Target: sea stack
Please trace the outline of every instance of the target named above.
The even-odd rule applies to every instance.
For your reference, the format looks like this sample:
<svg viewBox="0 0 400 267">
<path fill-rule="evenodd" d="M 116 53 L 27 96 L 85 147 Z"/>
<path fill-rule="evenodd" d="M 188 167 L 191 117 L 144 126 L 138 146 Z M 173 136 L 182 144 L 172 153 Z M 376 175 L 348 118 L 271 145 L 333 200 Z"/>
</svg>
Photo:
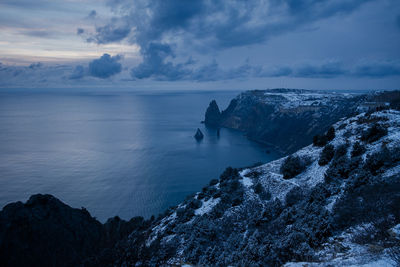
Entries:
<svg viewBox="0 0 400 267">
<path fill-rule="evenodd" d="M 214 127 L 218 127 L 220 125 L 221 119 L 221 113 L 219 108 L 215 100 L 212 100 L 209 105 L 209 106 L 206 111 L 205 118 L 205 124 L 208 126 Z"/>
<path fill-rule="evenodd" d="M 204 136 L 200 129 L 198 127 L 196 134 L 195 133 L 194 138 L 198 141 L 202 140 L 204 137 Z"/>
</svg>

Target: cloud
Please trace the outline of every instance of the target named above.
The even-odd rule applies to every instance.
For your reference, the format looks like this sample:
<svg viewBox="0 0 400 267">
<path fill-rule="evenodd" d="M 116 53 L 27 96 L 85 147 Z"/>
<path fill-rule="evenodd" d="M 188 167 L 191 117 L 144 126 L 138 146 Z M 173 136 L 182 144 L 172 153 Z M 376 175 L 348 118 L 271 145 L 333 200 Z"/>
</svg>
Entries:
<svg viewBox="0 0 400 267">
<path fill-rule="evenodd" d="M 171 80 L 169 81 L 184 79 L 189 75 L 191 71 L 186 67 L 192 63 L 192 60 L 184 64 L 174 64 L 171 62 L 165 62 L 166 57 L 175 57 L 170 46 L 165 44 L 155 43 L 149 43 L 147 47 L 142 48 L 143 62 L 136 67 L 132 68 L 131 72 L 131 76 L 134 78 L 141 79 L 153 77 L 159 80 Z"/>
<path fill-rule="evenodd" d="M 114 26 L 114 24 L 110 24 L 103 26 L 97 27 L 96 30 L 96 35 L 88 38 L 87 41 L 90 42 L 94 42 L 100 44 L 105 44 L 114 42 L 118 42 L 122 40 L 128 36 L 131 31 L 131 29 L 127 24 L 118 25 L 117 22 Z"/>
<path fill-rule="evenodd" d="M 83 66 L 81 65 L 76 66 L 75 68 L 69 77 L 69 79 L 70 79 L 74 80 L 83 78 L 85 75 L 85 70 Z"/>
<path fill-rule="evenodd" d="M 89 19 L 94 19 L 97 15 L 97 14 L 96 10 L 91 10 L 87 17 Z"/>
<path fill-rule="evenodd" d="M 132 69 L 132 76 L 139 79 L 150 78 L 170 80 L 187 79 L 189 74 L 184 63 L 176 63 L 174 55 L 174 51 L 198 49 L 204 51 L 208 50 L 215 51 L 244 46 L 263 43 L 269 39 L 282 34 L 299 29 L 316 21 L 328 18 L 336 15 L 349 14 L 371 0 L 308 0 L 304 1 L 292 0 L 262 0 L 244 1 L 240 0 L 224 1 L 195 1 L 183 2 L 179 0 L 166 0 L 162 1 L 154 0 L 140 0 L 136 1 L 122 0 L 109 0 L 108 4 L 114 12 L 115 16 L 105 25 L 96 27 L 94 34 L 87 41 L 102 44 L 125 41 L 139 45 L 143 61 L 140 65 Z M 321 76 L 335 76 L 335 69 L 304 69 L 299 75 L 313 74 Z M 215 68 L 214 63 L 200 68 L 191 76 L 195 79 L 203 77 L 201 73 L 211 68 Z"/>
<path fill-rule="evenodd" d="M 21 34 L 29 36 L 41 38 L 45 38 L 52 37 L 55 33 L 56 32 L 52 32 L 45 30 L 25 30 L 20 32 Z"/>
<path fill-rule="evenodd" d="M 34 63 L 30 64 L 28 68 L 31 69 L 37 69 L 43 67 L 43 64 L 40 62 L 36 62 L 38 63 Z"/>
<path fill-rule="evenodd" d="M 80 28 L 77 28 L 77 35 L 80 35 L 84 33 L 84 29 Z"/>
<path fill-rule="evenodd" d="M 391 76 L 399 76 L 400 74 L 400 64 L 390 63 L 377 63 L 373 64 L 365 64 L 357 67 L 355 71 L 354 70 L 354 75 L 358 77 L 364 77 L 381 78 Z"/>
<path fill-rule="evenodd" d="M 292 72 L 293 76 L 297 77 L 308 78 L 334 78 L 338 76 L 345 75 L 348 71 L 343 68 L 340 63 L 325 63 L 327 64 L 317 65 L 305 65 L 300 67 Z"/>
<path fill-rule="evenodd" d="M 112 76 L 121 72 L 122 68 L 122 65 L 118 62 L 121 60 L 121 56 L 117 55 L 118 56 L 111 56 L 108 54 L 102 54 L 104 55 L 99 58 L 94 60 L 89 63 L 89 75 L 95 77 L 104 79 Z"/>
</svg>

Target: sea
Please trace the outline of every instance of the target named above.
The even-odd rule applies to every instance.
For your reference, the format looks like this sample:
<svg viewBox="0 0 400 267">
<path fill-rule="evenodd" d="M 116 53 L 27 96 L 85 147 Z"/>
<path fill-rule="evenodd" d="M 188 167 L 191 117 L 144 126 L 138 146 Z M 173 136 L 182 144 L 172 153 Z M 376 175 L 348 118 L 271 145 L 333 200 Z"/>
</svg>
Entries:
<svg viewBox="0 0 400 267">
<path fill-rule="evenodd" d="M 237 95 L 239 91 L 120 91 L 115 90 L 89 91 L 70 90 L 9 90 L 1 89 L 0 94 L 0 208 L 11 202 L 20 201 L 24 202 L 33 194 L 51 194 L 70 206 L 77 208 L 84 207 L 95 217 L 102 222 L 113 216 L 129 219 L 135 216 L 149 217 L 164 212 L 168 207 L 176 205 L 188 196 L 202 189 L 211 179 L 218 178 L 227 166 L 244 167 L 260 162 L 268 162 L 279 157 L 278 153 L 246 138 L 242 132 L 223 128 L 218 136 L 216 129 L 208 128 L 201 122 L 210 101 L 215 99 L 221 108 L 226 108 L 230 100 Z M 199 127 L 204 134 L 203 140 L 198 141 L 193 137 Z"/>
</svg>

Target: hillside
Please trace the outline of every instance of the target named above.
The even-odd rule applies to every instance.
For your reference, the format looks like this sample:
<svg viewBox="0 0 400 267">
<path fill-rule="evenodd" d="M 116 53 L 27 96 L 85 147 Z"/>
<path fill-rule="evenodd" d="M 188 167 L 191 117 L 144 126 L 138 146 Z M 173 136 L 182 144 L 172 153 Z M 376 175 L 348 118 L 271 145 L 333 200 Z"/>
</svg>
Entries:
<svg viewBox="0 0 400 267">
<path fill-rule="evenodd" d="M 284 264 L 295 266 L 297 262 L 309 262 L 319 266 L 376 263 L 383 263 L 393 267 L 399 259 L 400 185 L 400 112 L 390 110 L 367 114 L 361 114 L 334 124 L 335 136 L 327 139 L 327 144 L 310 145 L 287 157 L 256 167 L 239 170 L 228 168 L 218 180 L 213 180 L 200 192 L 158 218 L 146 232 L 132 232 L 127 247 L 119 252 L 118 264 L 139 265 L 155 265 L 188 263 L 196 265 L 277 266 Z"/>
<path fill-rule="evenodd" d="M 226 127 L 243 131 L 249 138 L 258 142 L 270 145 L 284 154 L 291 153 L 311 143 L 313 136 L 322 133 L 341 118 L 352 116 L 362 111 L 389 106 L 393 108 L 398 108 L 400 97 L 400 91 L 384 92 L 377 92 L 363 95 L 359 94 L 338 93 L 297 89 L 271 89 L 267 90 L 255 90 L 243 92 L 233 99 L 225 110 L 221 111 L 215 101 L 211 102 L 205 114 L 205 124 L 212 127 Z"/>
</svg>

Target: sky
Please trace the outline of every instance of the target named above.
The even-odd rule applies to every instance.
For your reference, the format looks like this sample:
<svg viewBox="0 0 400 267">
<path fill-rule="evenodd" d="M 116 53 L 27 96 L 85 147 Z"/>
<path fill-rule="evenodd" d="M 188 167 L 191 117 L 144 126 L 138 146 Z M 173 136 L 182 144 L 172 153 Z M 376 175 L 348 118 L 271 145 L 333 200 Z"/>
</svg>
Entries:
<svg viewBox="0 0 400 267">
<path fill-rule="evenodd" d="M 46 0 L 0 0 L 0 88 L 71 88 L 182 89 L 258 89 L 282 87 L 289 88 L 353 90 L 386 89 L 400 89 L 400 0 L 394 0 L 220 0 Z"/>
</svg>

